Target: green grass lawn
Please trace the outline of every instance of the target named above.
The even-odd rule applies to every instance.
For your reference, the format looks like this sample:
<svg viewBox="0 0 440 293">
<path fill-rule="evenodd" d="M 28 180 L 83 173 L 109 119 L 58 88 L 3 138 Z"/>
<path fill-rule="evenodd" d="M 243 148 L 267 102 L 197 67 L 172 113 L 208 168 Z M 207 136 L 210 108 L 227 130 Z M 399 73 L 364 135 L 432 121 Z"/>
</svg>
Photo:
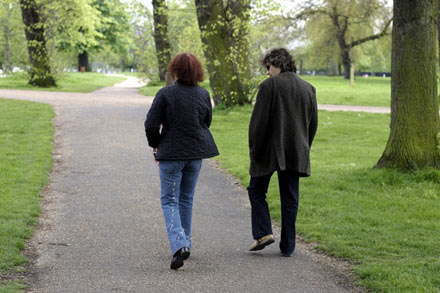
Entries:
<svg viewBox="0 0 440 293">
<path fill-rule="evenodd" d="M 298 219 L 298 232 L 308 241 L 317 243 L 317 249 L 352 262 L 355 273 L 362 285 L 375 292 L 440 292 L 440 170 L 419 171 L 408 175 L 391 170 L 382 170 L 372 169 L 385 147 L 389 132 L 389 115 L 319 111 L 319 129 L 311 152 L 312 166 L 312 177 L 301 179 L 300 190 L 300 205 Z M 248 106 L 224 110 L 215 110 L 213 119 L 212 130 L 221 154 L 218 158 L 223 168 L 240 179 L 243 185 L 247 186 L 249 179 L 248 170 L 249 164 L 247 134 L 250 115 L 252 108 Z M 274 175 L 268 194 L 268 200 L 273 218 L 280 222 L 280 205 L 276 178 Z"/>
<path fill-rule="evenodd" d="M 30 86 L 28 83 L 28 77 L 27 73 L 15 73 L 6 77 L 0 78 L 0 88 L 9 89 L 37 90 L 46 91 L 76 92 L 90 92 L 106 86 L 110 86 L 126 79 L 123 77 L 106 75 L 99 73 L 91 73 L 68 73 L 62 74 L 57 82 L 59 86 L 50 88 L 41 88 Z"/>
<path fill-rule="evenodd" d="M 51 123 L 54 113 L 51 107 L 45 104 L 4 99 L 0 99 L 0 240 L 0 292 L 13 292 L 23 286 L 19 281 L 13 280 L 6 281 L 1 277 L 9 270 L 20 271 L 22 265 L 26 263 L 26 259 L 22 253 L 25 248 L 25 241 L 30 237 L 39 213 L 40 191 L 48 182 L 48 177 L 52 164 L 51 154 L 53 149 L 52 143 L 53 139 L 53 127 Z"/>
<path fill-rule="evenodd" d="M 354 86 L 350 86 L 348 80 L 345 80 L 341 77 L 320 76 L 302 75 L 300 77 L 311 83 L 316 88 L 317 94 L 317 100 L 319 104 L 355 105 L 368 106 L 374 106 L 389 107 L 391 99 L 391 78 L 375 77 L 370 77 L 366 78 L 357 76 L 355 82 Z M 140 89 L 140 94 L 148 96 L 154 96 L 159 89 L 164 86 L 163 84 L 153 83 L 153 85 L 148 85 Z M 205 81 L 202 85 L 209 90 L 212 96 L 212 92 L 209 86 L 209 81 Z M 261 80 L 264 80 L 265 76 L 261 76 Z"/>
<path fill-rule="evenodd" d="M 141 94 L 147 96 L 155 96 L 158 91 L 165 85 L 163 84 L 158 84 L 154 83 L 154 85 L 149 84 L 149 85 L 144 86 L 139 89 L 139 94 Z"/>
<path fill-rule="evenodd" d="M 354 86 L 350 86 L 348 80 L 345 80 L 341 77 L 319 76 L 301 75 L 301 77 L 313 85 L 316 88 L 318 104 L 360 105 L 367 106 L 380 106 L 389 107 L 391 99 L 391 78 L 373 77 L 363 78 L 365 77 L 356 77 Z"/>
<path fill-rule="evenodd" d="M 143 79 L 147 79 L 147 77 L 145 73 L 141 72 L 129 72 L 128 71 L 120 73 L 125 76 L 137 77 L 138 78 Z"/>
<path fill-rule="evenodd" d="M 367 78 L 357 77 L 354 86 L 349 86 L 349 81 L 345 80 L 341 77 L 316 76 L 306 75 L 301 75 L 301 77 L 312 84 L 317 89 L 317 97 L 318 103 L 323 104 L 359 105 L 370 106 L 389 106 L 391 98 L 391 78 L 371 77 Z M 159 89 L 165 84 L 156 82 L 141 88 L 139 93 L 148 96 L 154 96 Z M 205 81 L 202 85 L 203 86 L 211 91 L 209 85 L 209 81 Z M 262 75 L 261 80 L 264 80 L 266 77 Z"/>
</svg>

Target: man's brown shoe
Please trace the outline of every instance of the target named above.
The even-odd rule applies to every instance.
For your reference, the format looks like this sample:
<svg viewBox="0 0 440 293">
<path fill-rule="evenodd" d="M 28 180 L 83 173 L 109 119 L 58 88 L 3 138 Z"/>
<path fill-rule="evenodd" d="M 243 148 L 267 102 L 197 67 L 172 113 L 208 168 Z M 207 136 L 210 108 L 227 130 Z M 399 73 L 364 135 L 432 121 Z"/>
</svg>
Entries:
<svg viewBox="0 0 440 293">
<path fill-rule="evenodd" d="M 265 246 L 269 245 L 275 242 L 273 235 L 267 235 L 263 237 L 258 239 L 250 246 L 249 251 L 256 251 L 261 250 L 265 248 Z"/>
</svg>

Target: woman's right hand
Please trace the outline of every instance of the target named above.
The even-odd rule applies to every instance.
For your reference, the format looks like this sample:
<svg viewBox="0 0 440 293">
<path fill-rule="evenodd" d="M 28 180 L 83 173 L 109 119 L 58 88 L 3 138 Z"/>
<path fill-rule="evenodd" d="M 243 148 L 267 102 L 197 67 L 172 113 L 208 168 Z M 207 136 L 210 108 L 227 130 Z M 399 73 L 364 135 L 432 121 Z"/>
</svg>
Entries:
<svg viewBox="0 0 440 293">
<path fill-rule="evenodd" d="M 153 154 L 154 160 L 157 166 L 159 166 L 159 161 L 157 161 L 156 156 L 157 152 L 157 148 L 153 148 Z"/>
</svg>

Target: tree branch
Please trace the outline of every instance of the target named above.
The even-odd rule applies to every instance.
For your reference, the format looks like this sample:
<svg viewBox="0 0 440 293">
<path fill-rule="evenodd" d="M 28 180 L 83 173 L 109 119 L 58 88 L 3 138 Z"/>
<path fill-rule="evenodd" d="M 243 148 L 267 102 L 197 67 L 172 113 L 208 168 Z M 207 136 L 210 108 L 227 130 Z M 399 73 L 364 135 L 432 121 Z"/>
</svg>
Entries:
<svg viewBox="0 0 440 293">
<path fill-rule="evenodd" d="M 385 25 L 385 26 L 381 32 L 377 34 L 373 35 L 357 40 L 350 43 L 350 47 L 353 47 L 363 43 L 367 41 L 374 40 L 382 37 L 388 34 L 387 30 L 391 23 L 393 19 L 391 18 Z"/>
<path fill-rule="evenodd" d="M 308 5 L 310 6 L 306 6 L 301 9 L 299 13 L 298 13 L 292 17 L 286 17 L 286 19 L 288 19 L 292 21 L 304 20 L 313 15 L 321 13 L 322 14 L 327 14 L 328 16 L 328 11 L 327 11 L 324 9 L 318 8 L 312 4 Z"/>
</svg>

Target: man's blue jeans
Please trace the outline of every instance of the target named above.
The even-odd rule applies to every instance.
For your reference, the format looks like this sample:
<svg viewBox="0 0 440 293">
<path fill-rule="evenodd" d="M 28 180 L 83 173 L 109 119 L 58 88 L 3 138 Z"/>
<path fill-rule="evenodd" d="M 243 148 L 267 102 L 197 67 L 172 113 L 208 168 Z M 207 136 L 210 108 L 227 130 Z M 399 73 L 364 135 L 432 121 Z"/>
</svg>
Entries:
<svg viewBox="0 0 440 293">
<path fill-rule="evenodd" d="M 192 210 L 194 193 L 202 163 L 201 159 L 197 160 L 165 161 L 159 161 L 161 185 L 161 202 L 168 236 L 173 256 L 181 247 L 187 247 L 191 248 L 191 232 Z"/>
<path fill-rule="evenodd" d="M 287 171 L 277 171 L 278 175 L 278 181 L 280 193 L 281 207 L 281 232 L 280 249 L 283 254 L 291 254 L 294 252 L 296 243 L 295 239 L 296 233 L 296 220 L 299 202 L 299 178 L 296 172 Z M 248 190 L 251 206 L 252 232 L 254 240 L 267 235 L 272 234 L 272 229 L 269 208 L 266 199 L 266 195 L 272 174 L 259 177 L 251 177 Z"/>
</svg>

